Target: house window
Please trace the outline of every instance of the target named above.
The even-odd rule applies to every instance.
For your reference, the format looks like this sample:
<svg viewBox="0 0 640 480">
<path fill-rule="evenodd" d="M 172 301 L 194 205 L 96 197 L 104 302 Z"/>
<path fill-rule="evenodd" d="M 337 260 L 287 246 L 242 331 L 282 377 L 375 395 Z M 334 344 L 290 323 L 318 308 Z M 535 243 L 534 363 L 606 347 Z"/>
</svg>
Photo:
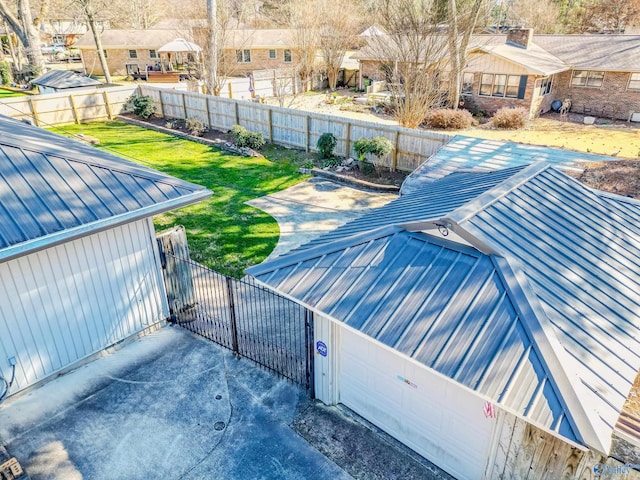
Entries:
<svg viewBox="0 0 640 480">
<path fill-rule="evenodd" d="M 549 94 L 551 90 L 552 82 L 552 81 L 551 77 L 546 77 L 541 79 L 538 94 L 539 92 L 539 96 L 544 96 Z"/>
<path fill-rule="evenodd" d="M 602 87 L 604 78 L 604 73 L 605 72 L 601 71 L 574 70 L 572 74 L 571 82 L 571 86 L 584 87 Z"/>
<path fill-rule="evenodd" d="M 138 58 L 137 51 L 135 50 L 128 50 L 128 54 L 130 59 L 136 59 Z"/>
<path fill-rule="evenodd" d="M 521 81 L 521 76 L 515 75 L 493 74 L 482 74 L 479 94 L 484 96 L 505 97 L 518 98 Z"/>
<path fill-rule="evenodd" d="M 275 59 L 277 58 L 276 51 L 275 49 L 270 49 L 268 54 L 268 58 L 271 59 Z"/>
<path fill-rule="evenodd" d="M 66 44 L 66 37 L 67 36 L 63 35 L 55 34 L 57 35 L 53 35 L 52 42 L 54 44 L 62 44 L 62 45 Z"/>
<path fill-rule="evenodd" d="M 640 73 L 631 73 L 629 82 L 628 87 L 628 89 L 635 90 L 640 90 Z"/>
<path fill-rule="evenodd" d="M 156 50 L 149 50 L 149 58 L 153 59 L 157 59 L 159 58 L 158 54 Z"/>
<path fill-rule="evenodd" d="M 284 52 L 284 61 L 285 63 L 289 63 L 292 62 L 292 53 L 290 49 L 285 49 Z"/>
<path fill-rule="evenodd" d="M 249 49 L 245 49 L 243 50 L 236 50 L 236 55 L 238 64 L 239 63 L 250 63 L 251 61 L 251 54 Z"/>
<path fill-rule="evenodd" d="M 462 79 L 461 92 L 462 95 L 470 95 L 473 93 L 473 89 L 474 75 L 473 73 L 463 73 Z"/>
</svg>

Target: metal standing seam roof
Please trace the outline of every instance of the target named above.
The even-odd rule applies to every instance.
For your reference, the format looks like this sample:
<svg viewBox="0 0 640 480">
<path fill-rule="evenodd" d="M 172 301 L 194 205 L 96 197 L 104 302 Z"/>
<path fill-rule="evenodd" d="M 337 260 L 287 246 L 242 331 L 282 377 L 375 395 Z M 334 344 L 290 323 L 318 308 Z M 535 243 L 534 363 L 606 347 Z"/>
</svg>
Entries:
<svg viewBox="0 0 640 480">
<path fill-rule="evenodd" d="M 72 71 L 64 70 L 51 70 L 31 82 L 34 84 L 59 89 L 63 89 L 104 85 L 102 83 L 85 75 L 81 75 Z"/>
<path fill-rule="evenodd" d="M 402 197 L 379 210 L 381 220 L 403 217 L 402 225 L 336 237 L 246 270 L 260 281 L 388 345 L 488 397 L 531 422 L 607 454 L 614 426 L 640 366 L 640 210 L 637 202 L 593 191 L 557 170 L 540 163 L 514 172 L 473 198 L 463 195 L 464 204 L 451 203 L 449 213 L 443 214 L 438 222 L 476 248 L 437 238 L 439 233 L 410 232 L 423 229 L 425 216 L 415 209 L 414 224 L 405 221 L 407 200 Z M 519 336 L 497 335 L 503 342 L 496 348 L 468 354 L 457 343 L 477 335 L 477 323 L 461 319 L 461 311 L 494 329 L 504 324 L 517 325 Z M 487 277 L 494 272 L 491 288 L 504 291 L 511 307 L 509 320 L 488 319 L 473 282 Z M 427 211 L 445 211 L 447 199 L 435 187 L 447 183 L 452 197 L 456 197 L 456 178 L 462 186 L 473 174 L 453 174 L 425 186 L 437 194 L 430 200 L 426 194 L 421 199 Z M 520 359 L 517 367 L 505 362 L 514 355 Z M 485 375 L 495 363 L 503 366 L 492 375 Z M 528 359 L 505 352 L 527 352 Z M 371 213 L 368 220 L 374 229 L 376 212 Z M 466 380 L 482 376 L 482 384 Z M 524 365 L 529 374 L 519 378 Z M 464 376 L 455 367 L 463 364 Z M 407 197 L 420 195 L 416 190 Z M 433 282 L 442 282 L 438 289 Z"/>
<path fill-rule="evenodd" d="M 5 117 L 0 117 L 0 239 L 0 260 L 5 260 L 79 236 L 197 202 L 211 195 L 210 191 L 201 186 L 189 183 L 138 165 L 81 143 Z"/>
<path fill-rule="evenodd" d="M 405 194 L 422 187 L 422 185 L 444 177 L 453 172 L 468 169 L 480 172 L 497 170 L 526 165 L 539 161 L 543 161 L 562 169 L 575 167 L 578 163 L 598 162 L 618 160 L 613 157 L 511 142 L 503 142 L 471 137 L 456 135 L 408 176 L 402 186 L 401 193 Z"/>
</svg>

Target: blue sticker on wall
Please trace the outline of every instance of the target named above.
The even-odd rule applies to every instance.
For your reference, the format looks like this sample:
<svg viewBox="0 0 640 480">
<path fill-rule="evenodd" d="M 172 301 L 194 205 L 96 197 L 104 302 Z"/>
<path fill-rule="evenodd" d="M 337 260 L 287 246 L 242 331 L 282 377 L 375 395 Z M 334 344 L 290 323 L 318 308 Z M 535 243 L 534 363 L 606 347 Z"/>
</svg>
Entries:
<svg viewBox="0 0 640 480">
<path fill-rule="evenodd" d="M 317 341 L 316 346 L 317 353 L 324 357 L 326 357 L 328 352 L 328 349 L 326 344 L 322 341 Z"/>
</svg>

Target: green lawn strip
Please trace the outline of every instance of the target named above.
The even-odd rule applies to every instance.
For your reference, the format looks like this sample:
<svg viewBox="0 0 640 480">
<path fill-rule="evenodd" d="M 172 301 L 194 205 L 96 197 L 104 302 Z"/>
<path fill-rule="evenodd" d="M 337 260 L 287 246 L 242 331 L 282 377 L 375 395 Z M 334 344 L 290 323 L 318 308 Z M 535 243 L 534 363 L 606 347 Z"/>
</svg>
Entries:
<svg viewBox="0 0 640 480">
<path fill-rule="evenodd" d="M 20 96 L 26 96 L 26 94 L 21 92 L 10 90 L 8 89 L 0 88 L 0 99 L 5 98 Z"/>
<path fill-rule="evenodd" d="M 142 164 L 190 182 L 205 186 L 213 191 L 213 196 L 206 201 L 155 217 L 154 221 L 157 231 L 176 225 L 184 225 L 187 231 L 192 259 L 223 273 L 238 277 L 242 276 L 244 268 L 262 262 L 271 252 L 278 242 L 279 230 L 277 222 L 269 215 L 243 202 L 282 190 L 307 178 L 297 173 L 299 159 L 296 151 L 289 151 L 289 157 L 272 161 L 262 158 L 250 158 L 238 156 L 204 145 L 120 122 L 108 122 L 66 126 L 53 130 L 68 135 L 81 133 L 100 139 L 99 147 L 112 153 L 119 154 L 130 160 L 136 159 Z"/>
</svg>

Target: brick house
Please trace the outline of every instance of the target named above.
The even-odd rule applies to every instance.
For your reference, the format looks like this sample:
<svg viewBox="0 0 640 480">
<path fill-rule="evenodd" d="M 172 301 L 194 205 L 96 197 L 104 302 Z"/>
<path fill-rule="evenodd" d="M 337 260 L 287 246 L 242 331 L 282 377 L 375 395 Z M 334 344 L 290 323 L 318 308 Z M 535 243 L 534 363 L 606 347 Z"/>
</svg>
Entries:
<svg viewBox="0 0 640 480">
<path fill-rule="evenodd" d="M 474 37 L 470 45 L 461 87 L 462 95 L 482 111 L 492 113 L 503 107 L 523 107 L 529 110 L 531 117 L 549 111 L 554 100 L 571 100 L 571 111 L 626 120 L 631 118 L 640 120 L 640 35 L 534 35 L 532 29 L 513 29 L 505 35 L 482 35 Z M 372 54 L 365 49 L 357 55 L 360 62 L 361 86 L 364 78 L 383 80 L 384 74 L 381 68 L 386 62 Z"/>
<path fill-rule="evenodd" d="M 226 32 L 225 47 L 223 51 L 223 71 L 229 76 L 243 76 L 256 70 L 281 69 L 293 65 L 299 55 L 295 52 L 293 31 L 285 29 L 264 29 L 260 30 L 244 29 L 234 29 Z M 144 70 L 150 65 L 154 65 L 161 60 L 157 49 L 178 37 L 190 38 L 198 44 L 202 44 L 198 40 L 203 37 L 201 29 L 195 26 L 187 36 L 183 30 L 180 34 L 175 28 L 142 30 L 105 30 L 101 37 L 111 74 L 126 74 Z M 75 44 L 81 51 L 84 64 L 88 74 L 102 74 L 94 40 L 91 35 L 85 35 Z"/>
</svg>

